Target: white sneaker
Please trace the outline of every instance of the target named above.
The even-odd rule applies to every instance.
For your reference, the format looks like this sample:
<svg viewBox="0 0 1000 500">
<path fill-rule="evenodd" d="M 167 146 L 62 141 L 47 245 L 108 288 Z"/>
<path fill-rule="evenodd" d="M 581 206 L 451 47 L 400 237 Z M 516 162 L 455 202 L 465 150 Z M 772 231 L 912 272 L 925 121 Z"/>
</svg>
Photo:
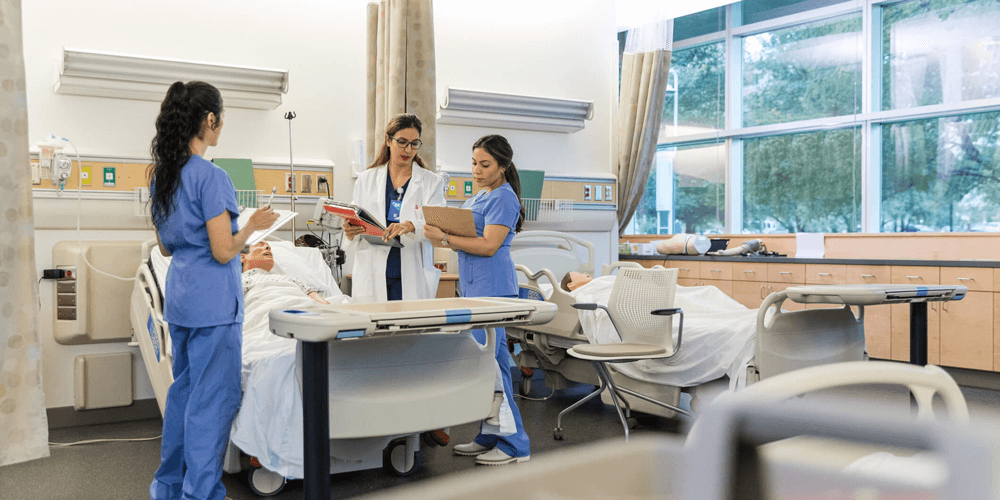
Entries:
<svg viewBox="0 0 1000 500">
<path fill-rule="evenodd" d="M 472 443 L 457 445 L 453 447 L 453 454 L 463 456 L 477 456 L 487 452 L 492 448 L 479 445 L 474 442 L 470 442 Z"/>
<path fill-rule="evenodd" d="M 525 462 L 530 459 L 530 455 L 522 457 L 511 457 L 498 448 L 495 448 L 486 453 L 476 456 L 476 463 L 486 465 L 502 465 L 514 462 Z"/>
<path fill-rule="evenodd" d="M 499 426 L 500 424 L 499 416 L 504 396 L 502 392 L 495 392 L 491 412 L 484 422 L 489 425 L 495 426 Z"/>
</svg>

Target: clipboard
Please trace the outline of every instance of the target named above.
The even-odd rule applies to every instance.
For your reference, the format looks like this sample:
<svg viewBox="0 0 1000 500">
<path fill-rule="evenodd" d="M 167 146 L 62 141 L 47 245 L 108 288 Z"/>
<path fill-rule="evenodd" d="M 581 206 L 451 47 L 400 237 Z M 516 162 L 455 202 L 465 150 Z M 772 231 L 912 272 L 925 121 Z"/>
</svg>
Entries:
<svg viewBox="0 0 1000 500">
<path fill-rule="evenodd" d="M 429 225 L 437 227 L 447 234 L 452 235 L 470 237 L 477 237 L 476 229 L 472 211 L 469 209 L 443 206 L 422 206 L 425 223 Z"/>
<path fill-rule="evenodd" d="M 390 246 L 400 248 L 404 248 L 398 236 L 387 242 L 382 239 L 382 235 L 386 229 L 379 220 L 375 218 L 363 208 L 350 204 L 327 200 L 324 204 L 323 208 L 328 212 L 344 219 L 354 225 L 362 226 L 365 230 L 360 236 L 372 244 Z"/>
<path fill-rule="evenodd" d="M 259 242 L 280 228 L 298 215 L 296 212 L 281 210 L 273 210 L 280 217 L 267 229 L 254 231 L 248 239 L 245 245 L 253 245 Z M 239 216 L 237 222 L 239 228 L 243 228 L 247 223 L 251 215 L 256 212 L 257 208 L 246 208 Z"/>
</svg>

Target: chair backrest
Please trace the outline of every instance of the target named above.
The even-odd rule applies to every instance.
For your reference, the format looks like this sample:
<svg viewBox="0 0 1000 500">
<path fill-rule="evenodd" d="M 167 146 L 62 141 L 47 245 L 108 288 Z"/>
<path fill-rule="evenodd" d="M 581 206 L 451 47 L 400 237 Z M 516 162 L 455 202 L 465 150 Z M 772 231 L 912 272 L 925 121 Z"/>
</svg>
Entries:
<svg viewBox="0 0 1000 500">
<path fill-rule="evenodd" d="M 672 316 L 659 316 L 650 314 L 653 310 L 673 307 L 678 270 L 661 268 L 657 269 L 620 268 L 607 306 L 611 317 L 618 329 L 624 343 L 635 343 L 659 345 L 665 347 L 669 352 L 673 352 L 672 333 Z"/>
</svg>

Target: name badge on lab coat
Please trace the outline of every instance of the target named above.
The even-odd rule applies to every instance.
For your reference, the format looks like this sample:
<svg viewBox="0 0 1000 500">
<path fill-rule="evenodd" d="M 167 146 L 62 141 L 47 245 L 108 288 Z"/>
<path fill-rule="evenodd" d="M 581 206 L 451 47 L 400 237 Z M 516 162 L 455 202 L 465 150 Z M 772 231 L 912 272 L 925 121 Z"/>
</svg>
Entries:
<svg viewBox="0 0 1000 500">
<path fill-rule="evenodd" d="M 401 209 L 401 200 L 391 200 L 389 212 L 387 218 L 387 222 L 392 223 L 398 223 L 399 221 Z"/>
</svg>

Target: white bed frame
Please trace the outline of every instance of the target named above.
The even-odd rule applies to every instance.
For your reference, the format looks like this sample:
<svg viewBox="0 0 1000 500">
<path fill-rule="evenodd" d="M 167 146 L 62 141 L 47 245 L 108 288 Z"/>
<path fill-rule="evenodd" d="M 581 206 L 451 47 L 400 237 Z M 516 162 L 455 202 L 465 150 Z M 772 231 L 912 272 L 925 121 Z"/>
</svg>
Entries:
<svg viewBox="0 0 1000 500">
<path fill-rule="evenodd" d="M 165 410 L 167 393 L 173 381 L 171 343 L 168 325 L 163 319 L 163 307 L 161 296 L 165 276 L 154 275 L 151 269 L 151 250 L 157 246 L 156 240 L 152 239 L 143 243 L 141 264 L 136 272 L 136 279 L 131 299 L 130 312 L 134 340 L 138 345 L 162 415 Z M 382 467 L 388 472 L 402 476 L 410 475 L 418 469 L 421 463 L 420 454 L 420 433 L 367 438 L 364 443 L 368 448 L 377 449 L 377 453 L 370 453 L 361 459 L 357 459 L 357 443 L 345 445 L 345 440 L 330 439 L 331 460 L 330 465 L 331 473 L 344 472 Z M 270 496 L 276 494 L 283 488 L 287 478 L 265 468 L 256 466 L 255 460 L 250 460 L 254 467 L 249 472 L 248 479 L 252 490 L 259 495 Z M 230 441 L 226 453 L 223 468 L 226 473 L 235 474 L 241 471 L 240 456 L 241 450 Z M 337 458 L 342 456 L 354 457 L 349 460 Z"/>
</svg>

